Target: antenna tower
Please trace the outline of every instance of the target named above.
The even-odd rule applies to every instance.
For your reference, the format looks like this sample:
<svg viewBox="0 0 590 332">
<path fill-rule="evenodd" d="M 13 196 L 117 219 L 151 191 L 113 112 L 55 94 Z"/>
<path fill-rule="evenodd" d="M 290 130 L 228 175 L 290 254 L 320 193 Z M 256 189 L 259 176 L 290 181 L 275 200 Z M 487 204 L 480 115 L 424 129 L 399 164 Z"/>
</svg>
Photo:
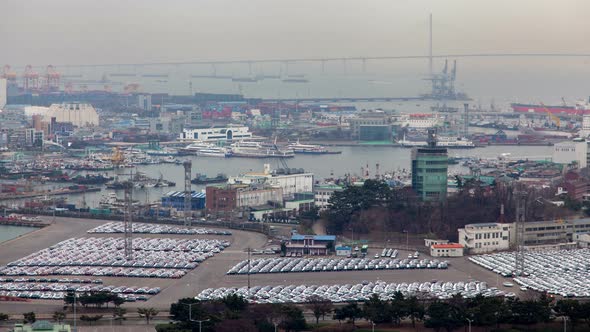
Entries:
<svg viewBox="0 0 590 332">
<path fill-rule="evenodd" d="M 186 161 L 183 163 L 184 169 L 184 226 L 191 226 L 191 175 L 192 161 Z"/>
<path fill-rule="evenodd" d="M 526 200 L 527 196 L 526 192 L 522 191 L 515 192 L 516 206 L 516 240 L 515 263 L 515 275 L 518 276 L 523 275 L 525 266 L 524 239 L 524 234 L 526 215 Z"/>
</svg>

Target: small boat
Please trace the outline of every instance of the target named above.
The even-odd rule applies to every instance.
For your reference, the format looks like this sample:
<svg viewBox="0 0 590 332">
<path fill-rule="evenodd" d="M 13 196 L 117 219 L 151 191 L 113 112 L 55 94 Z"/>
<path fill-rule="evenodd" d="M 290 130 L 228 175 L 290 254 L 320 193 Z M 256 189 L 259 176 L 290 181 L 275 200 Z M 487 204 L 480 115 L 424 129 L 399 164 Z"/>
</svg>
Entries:
<svg viewBox="0 0 590 332">
<path fill-rule="evenodd" d="M 295 154 L 338 154 L 343 153 L 340 151 L 333 151 L 329 150 L 324 147 L 319 145 L 303 144 L 299 143 L 299 139 L 296 143 L 289 144 L 287 148 L 292 149 Z"/>
</svg>

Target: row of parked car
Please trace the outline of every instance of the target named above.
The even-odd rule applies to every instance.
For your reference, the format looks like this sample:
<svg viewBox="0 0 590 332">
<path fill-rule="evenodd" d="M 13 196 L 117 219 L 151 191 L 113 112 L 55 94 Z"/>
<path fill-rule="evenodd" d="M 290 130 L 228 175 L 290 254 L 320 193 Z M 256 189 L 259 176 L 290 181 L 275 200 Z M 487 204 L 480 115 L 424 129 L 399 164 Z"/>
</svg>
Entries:
<svg viewBox="0 0 590 332">
<path fill-rule="evenodd" d="M 525 251 L 524 272 L 521 276 L 515 276 L 514 281 L 524 288 L 567 297 L 590 297 L 590 249 L 576 249 L 572 250 Z M 506 277 L 514 276 L 515 266 L 515 253 L 495 253 L 475 256 L 468 258 L 473 262 L 487 269 Z"/>
<path fill-rule="evenodd" d="M 36 291 L 0 291 L 0 296 L 5 296 L 32 299 L 57 300 L 62 301 L 67 294 L 67 292 Z M 149 300 L 150 296 L 146 295 L 124 294 L 119 294 L 118 296 L 123 299 L 127 302 L 145 301 Z"/>
<path fill-rule="evenodd" d="M 497 296 L 514 296 L 514 294 L 507 294 L 494 287 L 488 288 L 486 283 L 477 281 L 467 282 L 444 282 L 440 281 L 404 283 L 387 283 L 383 281 L 371 282 L 365 282 L 359 284 L 308 286 L 304 285 L 270 286 L 257 286 L 250 289 L 246 287 L 236 288 L 213 288 L 205 289 L 195 298 L 199 300 L 213 300 L 222 298 L 228 295 L 236 294 L 244 297 L 255 303 L 305 303 L 310 296 L 315 295 L 334 302 L 363 301 L 368 299 L 372 294 L 376 294 L 383 300 L 391 300 L 396 292 L 400 292 L 407 296 L 416 296 L 422 298 L 429 298 L 448 299 L 459 293 L 464 297 L 473 297 L 480 295 L 488 297 Z"/>
<path fill-rule="evenodd" d="M 87 284 L 102 284 L 104 283 L 102 279 L 80 279 L 76 278 L 72 279 L 66 278 L 49 278 L 45 277 L 39 278 L 30 277 L 28 278 L 0 278 L 0 283 L 33 283 L 37 282 L 44 283 L 65 283 L 82 284 L 80 283 Z"/>
<path fill-rule="evenodd" d="M 7 276 L 28 276 L 26 277 L 38 276 L 57 275 L 64 276 L 69 275 L 102 277 L 106 276 L 113 277 L 128 277 L 151 278 L 180 278 L 187 273 L 188 269 L 152 268 L 133 268 L 125 267 L 69 266 L 5 266 L 0 269 L 0 275 Z"/>
<path fill-rule="evenodd" d="M 250 260 L 250 264 L 248 264 L 248 259 L 237 264 L 228 271 L 227 274 L 237 274 L 278 273 L 301 272 L 342 271 L 358 270 L 411 269 L 444 269 L 448 268 L 448 262 L 428 259 L 406 259 L 384 258 L 375 259 L 367 258 L 265 258 Z"/>
<path fill-rule="evenodd" d="M 139 223 L 132 223 L 132 232 L 142 234 L 167 234 L 190 235 L 233 235 L 230 231 L 218 229 L 200 228 L 185 227 L 179 226 Z M 123 223 L 110 222 L 87 231 L 89 233 L 124 233 L 124 227 Z"/>
<path fill-rule="evenodd" d="M 89 292 L 106 292 L 120 294 L 143 294 L 156 295 L 162 290 L 158 287 L 151 288 L 147 287 L 110 286 L 102 285 L 85 285 L 75 284 L 53 283 L 5 283 L 0 285 L 0 291 L 33 291 L 56 292 L 76 292 L 80 293 Z"/>
<path fill-rule="evenodd" d="M 53 246 L 39 251 L 13 262 L 7 264 L 8 267 L 31 267 L 35 266 L 66 267 L 77 267 L 86 266 L 170 269 L 195 269 L 199 263 L 219 252 L 229 245 L 228 241 L 196 239 L 185 240 L 169 239 L 139 238 L 133 240 L 133 260 L 125 260 L 123 239 L 111 238 L 75 238 L 63 241 Z"/>
</svg>

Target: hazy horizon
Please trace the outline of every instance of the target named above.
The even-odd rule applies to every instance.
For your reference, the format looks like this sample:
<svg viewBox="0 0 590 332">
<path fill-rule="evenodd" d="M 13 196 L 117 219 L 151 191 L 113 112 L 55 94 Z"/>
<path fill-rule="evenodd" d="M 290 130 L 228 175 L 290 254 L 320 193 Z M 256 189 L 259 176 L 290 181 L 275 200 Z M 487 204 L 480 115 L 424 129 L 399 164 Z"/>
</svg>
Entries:
<svg viewBox="0 0 590 332">
<path fill-rule="evenodd" d="M 590 53 L 590 47 L 585 42 L 590 29 L 590 21 L 585 17 L 590 10 L 590 2 L 578 0 L 556 2 L 548 0 L 496 1 L 479 1 L 457 0 L 438 1 L 380 0 L 362 2 L 349 0 L 293 1 L 252 0 L 248 2 L 221 0 L 184 1 L 180 0 L 160 1 L 122 1 L 112 0 L 92 1 L 58 0 L 5 0 L 0 3 L 0 10 L 5 14 L 0 22 L 0 38 L 3 42 L 2 62 L 16 66 L 56 64 L 137 63 L 160 61 L 208 60 L 348 56 L 368 56 L 428 54 L 428 16 L 432 12 L 434 24 L 434 53 L 529 52 L 569 52 Z"/>
</svg>

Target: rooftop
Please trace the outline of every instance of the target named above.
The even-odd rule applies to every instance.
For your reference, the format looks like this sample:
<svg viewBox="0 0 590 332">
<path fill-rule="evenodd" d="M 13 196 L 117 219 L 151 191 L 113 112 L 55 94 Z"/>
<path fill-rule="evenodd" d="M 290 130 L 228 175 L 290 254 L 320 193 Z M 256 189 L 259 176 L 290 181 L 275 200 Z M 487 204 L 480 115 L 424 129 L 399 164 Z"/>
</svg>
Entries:
<svg viewBox="0 0 590 332">
<path fill-rule="evenodd" d="M 337 236 L 333 235 L 308 235 L 294 234 L 296 235 L 292 235 L 291 239 L 292 241 L 303 240 L 306 238 L 313 238 L 313 240 L 322 241 L 335 241 Z"/>
<path fill-rule="evenodd" d="M 433 243 L 432 248 L 437 249 L 459 249 L 463 248 L 463 245 L 456 243 L 449 243 L 447 244 L 434 244 Z"/>
</svg>

